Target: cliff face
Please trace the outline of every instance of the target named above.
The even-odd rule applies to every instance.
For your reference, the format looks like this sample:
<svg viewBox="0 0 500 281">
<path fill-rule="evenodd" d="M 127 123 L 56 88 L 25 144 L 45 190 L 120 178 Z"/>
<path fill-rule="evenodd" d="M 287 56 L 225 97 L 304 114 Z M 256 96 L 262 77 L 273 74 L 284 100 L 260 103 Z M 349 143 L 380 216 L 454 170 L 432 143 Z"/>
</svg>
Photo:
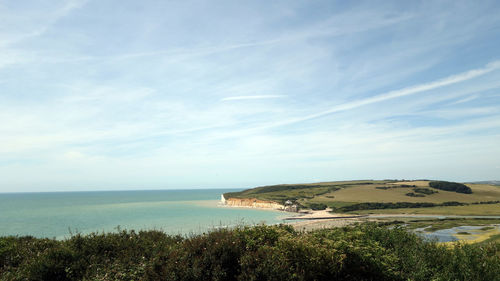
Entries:
<svg viewBox="0 0 500 281">
<path fill-rule="evenodd" d="M 245 207 L 260 208 L 264 208 L 282 210 L 284 209 L 284 206 L 275 202 L 269 201 L 265 201 L 252 198 L 246 198 L 242 199 L 236 198 L 227 198 L 226 200 L 223 196 L 221 201 L 225 204 L 225 205 L 237 207 Z"/>
</svg>

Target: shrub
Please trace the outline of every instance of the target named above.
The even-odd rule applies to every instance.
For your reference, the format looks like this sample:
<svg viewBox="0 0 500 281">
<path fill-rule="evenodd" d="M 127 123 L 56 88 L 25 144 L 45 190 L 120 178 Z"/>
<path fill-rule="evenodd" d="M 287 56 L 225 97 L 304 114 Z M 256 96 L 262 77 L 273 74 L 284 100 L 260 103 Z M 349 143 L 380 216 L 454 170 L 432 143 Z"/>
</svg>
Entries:
<svg viewBox="0 0 500 281">
<path fill-rule="evenodd" d="M 434 242 L 428 242 L 399 226 L 391 227 L 368 223 L 351 227 L 324 229 L 306 233 L 296 232 L 289 226 L 267 226 L 243 227 L 230 230 L 219 230 L 186 238 L 178 236 L 172 236 L 156 231 L 122 231 L 118 233 L 76 235 L 66 240 L 60 241 L 27 237 L 10 237 L 0 238 L 0 255 L 2 262 L 0 269 L 0 280 L 239 280 L 441 280 L 497 280 L 500 275 L 500 244 L 468 245 L 457 244 L 450 248 Z"/>
<path fill-rule="evenodd" d="M 415 193 L 419 193 L 427 195 L 431 195 L 435 193 L 438 193 L 438 191 L 436 191 L 426 188 L 415 188 L 413 189 Z"/>
<path fill-rule="evenodd" d="M 310 209 L 315 210 L 325 210 L 327 207 L 327 205 L 322 203 L 309 203 L 309 205 L 308 205 Z"/>
<path fill-rule="evenodd" d="M 421 194 L 416 194 L 418 193 L 409 192 L 411 193 L 407 193 L 404 195 L 411 197 L 425 197 L 425 195 Z"/>
<path fill-rule="evenodd" d="M 454 182 L 440 181 L 431 181 L 430 183 L 429 181 L 429 186 L 434 188 L 437 189 L 448 191 L 453 191 L 458 193 L 471 194 L 472 190 L 467 186 L 463 184 Z"/>
<path fill-rule="evenodd" d="M 33 281 L 37 280 L 42 281 L 46 280 L 57 281 L 76 280 L 80 277 L 79 274 L 80 269 L 72 266 L 75 261 L 75 259 L 72 251 L 65 247 L 61 246 L 47 249 L 33 262 L 27 266 L 28 279 Z M 77 271 L 75 275 L 75 270 Z"/>
</svg>

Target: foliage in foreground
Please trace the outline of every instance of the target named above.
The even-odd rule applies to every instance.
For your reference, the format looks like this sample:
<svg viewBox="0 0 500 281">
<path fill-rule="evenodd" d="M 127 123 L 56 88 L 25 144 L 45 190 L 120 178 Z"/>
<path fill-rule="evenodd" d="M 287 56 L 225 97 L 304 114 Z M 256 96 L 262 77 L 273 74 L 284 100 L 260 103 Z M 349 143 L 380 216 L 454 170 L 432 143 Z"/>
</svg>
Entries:
<svg viewBox="0 0 500 281">
<path fill-rule="evenodd" d="M 399 227 L 391 229 L 373 224 L 365 224 L 353 227 L 320 230 L 308 233 L 295 232 L 290 226 L 266 226 L 244 227 L 232 230 L 219 230 L 206 234 L 190 237 L 170 236 L 158 231 L 122 231 L 118 233 L 76 235 L 64 241 L 26 237 L 0 237 L 0 280 L 216 280 L 490 280 L 500 280 L 500 244 L 474 245 L 459 244 L 451 248 L 432 242 L 427 242 Z"/>
</svg>

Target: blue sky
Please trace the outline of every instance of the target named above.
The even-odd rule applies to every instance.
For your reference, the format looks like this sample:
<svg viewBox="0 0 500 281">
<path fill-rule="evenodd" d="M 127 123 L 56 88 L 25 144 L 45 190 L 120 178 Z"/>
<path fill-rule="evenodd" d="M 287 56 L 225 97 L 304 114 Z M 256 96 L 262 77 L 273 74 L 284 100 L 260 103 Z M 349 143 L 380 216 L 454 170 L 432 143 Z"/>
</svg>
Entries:
<svg viewBox="0 0 500 281">
<path fill-rule="evenodd" d="M 500 3 L 496 1 L 116 1 L 75 0 L 0 1 L 0 192 L 184 188 L 251 187 L 256 185 L 353 179 L 426 178 L 462 181 L 500 179 Z"/>
</svg>

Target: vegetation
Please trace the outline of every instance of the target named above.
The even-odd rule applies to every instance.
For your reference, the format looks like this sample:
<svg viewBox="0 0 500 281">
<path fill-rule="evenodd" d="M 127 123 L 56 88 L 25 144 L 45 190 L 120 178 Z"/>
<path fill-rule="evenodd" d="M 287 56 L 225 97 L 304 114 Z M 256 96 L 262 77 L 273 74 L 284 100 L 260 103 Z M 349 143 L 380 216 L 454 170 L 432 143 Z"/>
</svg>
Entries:
<svg viewBox="0 0 500 281">
<path fill-rule="evenodd" d="M 313 210 L 324 210 L 328 207 L 327 206 L 326 204 L 318 203 L 312 203 L 308 205 L 309 208 Z"/>
<path fill-rule="evenodd" d="M 426 188 L 420 188 L 416 187 L 418 188 L 413 188 L 413 192 L 406 193 L 405 195 L 407 196 L 414 197 L 424 197 L 427 195 L 431 195 L 439 192 Z"/>
<path fill-rule="evenodd" d="M 435 191 L 428 188 L 415 188 L 413 189 L 415 193 L 418 193 L 427 195 L 431 195 L 435 193 L 438 193 L 438 191 Z"/>
<path fill-rule="evenodd" d="M 355 214 L 405 214 L 428 215 L 465 215 L 488 216 L 496 216 L 500 215 L 500 204 L 470 204 L 472 205 L 452 206 L 444 206 L 421 208 L 414 208 L 392 209 L 383 209 L 361 210 L 349 212 Z"/>
<path fill-rule="evenodd" d="M 431 203 L 427 202 L 419 203 L 404 202 L 390 203 L 370 202 L 354 204 L 336 208 L 332 211 L 337 212 L 348 212 L 362 210 L 388 209 L 414 208 L 424 208 L 442 206 L 458 206 L 467 205 L 464 203 L 449 201 L 451 202 L 446 202 L 439 204 Z"/>
<path fill-rule="evenodd" d="M 471 194 L 472 192 L 471 188 L 467 186 L 464 184 L 452 182 L 442 181 L 431 181 L 430 183 L 429 181 L 429 186 L 434 188 L 437 189 L 448 191 L 453 191 L 458 193 Z"/>
<path fill-rule="evenodd" d="M 226 193 L 224 198 L 253 198 L 261 200 L 272 201 L 282 204 L 289 200 L 301 208 L 311 208 L 311 206 L 324 206 L 316 204 L 323 204 L 339 212 L 344 212 L 345 209 L 339 208 L 350 205 L 355 205 L 351 210 L 361 211 L 366 210 L 393 210 L 388 206 L 396 206 L 398 210 L 408 213 L 423 212 L 429 214 L 441 214 L 435 211 L 444 211 L 444 214 L 453 214 L 453 210 L 458 209 L 462 215 L 481 215 L 481 210 L 490 215 L 500 215 L 500 208 L 493 206 L 492 210 L 485 208 L 478 208 L 473 204 L 492 204 L 492 199 L 500 198 L 500 186 L 484 184 L 464 184 L 440 181 L 418 180 L 413 181 L 381 180 L 364 180 L 362 181 L 348 181 L 326 182 L 307 184 L 288 184 L 259 187 L 238 192 Z M 371 204 L 375 202 L 386 204 L 384 208 L 365 208 L 359 209 L 360 204 L 367 203 Z M 406 202 L 414 205 L 405 207 L 397 202 Z M 459 202 L 461 205 L 446 205 L 445 202 Z M 472 193 L 459 193 L 466 192 L 469 188 Z M 435 189 L 436 186 L 442 189 Z M 434 187 L 430 186 L 431 182 Z"/>
<path fill-rule="evenodd" d="M 404 195 L 411 197 L 425 197 L 425 195 L 421 194 L 416 194 L 418 193 L 409 192 L 411 193 L 407 193 Z"/>
<path fill-rule="evenodd" d="M 317 230 L 307 233 L 296 232 L 290 226 L 267 226 L 245 227 L 230 230 L 224 229 L 193 237 L 170 236 L 158 231 L 122 231 L 118 233 L 76 235 L 66 240 L 38 239 L 31 237 L 0 237 L 0 280 L 201 280 L 489 280 L 500 280 L 500 244 L 494 243 L 478 245 L 455 244 L 452 248 L 433 242 L 426 241 L 400 227 L 389 228 L 372 224 L 364 224 L 353 227 Z"/>
<path fill-rule="evenodd" d="M 312 199 L 318 196 L 329 194 L 326 198 L 334 198 L 331 193 L 341 189 L 345 185 L 325 184 L 295 184 L 293 185 L 280 185 L 266 186 L 245 190 L 241 192 L 232 192 L 224 194 L 225 198 L 254 198 L 264 200 L 274 201 L 282 204 L 289 200 L 294 202 L 303 199 L 301 203 L 306 203 L 307 199 Z"/>
<path fill-rule="evenodd" d="M 444 218 L 442 219 L 409 219 L 401 221 L 395 221 L 390 223 L 397 224 L 403 224 L 409 229 L 425 228 L 425 231 L 429 232 L 433 232 L 438 230 L 454 228 L 460 226 L 485 226 L 479 230 L 485 231 L 494 229 L 493 224 L 500 224 L 500 219 L 496 218 Z"/>
<path fill-rule="evenodd" d="M 491 230 L 495 228 L 492 226 L 484 226 L 486 227 L 482 227 L 480 230 L 484 231 L 489 230 Z"/>
<path fill-rule="evenodd" d="M 416 185 L 400 184 L 399 185 L 395 185 L 385 186 L 387 185 L 381 186 L 377 186 L 374 188 L 378 189 L 382 189 L 384 190 L 396 188 L 405 188 L 416 187 Z"/>
<path fill-rule="evenodd" d="M 496 242 L 494 243 L 499 243 L 500 245 L 500 234 L 495 234 L 497 235 L 493 235 L 489 237 L 489 238 L 482 242 L 482 244 L 486 244 Z"/>
</svg>

